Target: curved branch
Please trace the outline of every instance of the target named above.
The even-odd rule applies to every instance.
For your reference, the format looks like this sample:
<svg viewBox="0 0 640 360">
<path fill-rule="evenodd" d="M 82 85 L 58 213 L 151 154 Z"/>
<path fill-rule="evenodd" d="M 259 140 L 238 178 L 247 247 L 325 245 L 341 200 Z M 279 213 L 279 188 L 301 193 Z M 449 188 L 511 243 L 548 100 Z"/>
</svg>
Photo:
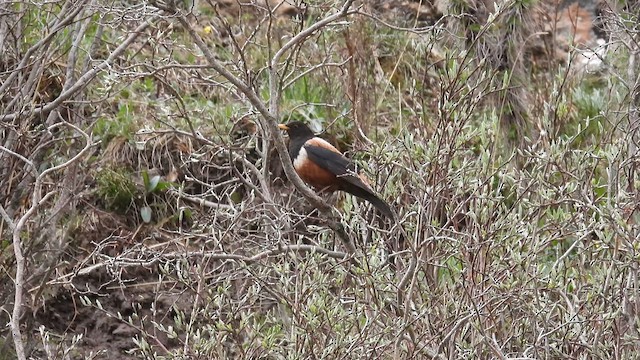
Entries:
<svg viewBox="0 0 640 360">
<path fill-rule="evenodd" d="M 26 223 L 42 204 L 46 203 L 57 191 L 48 192 L 43 198 L 41 195 L 41 188 L 43 180 L 49 173 L 65 168 L 82 158 L 91 147 L 92 143 L 89 135 L 76 126 L 66 122 L 62 122 L 49 127 L 50 130 L 61 125 L 66 125 L 79 132 L 85 139 L 86 143 L 83 149 L 77 154 L 69 160 L 59 165 L 50 168 L 42 172 L 36 177 L 32 199 L 31 206 L 12 228 L 12 243 L 16 265 L 16 269 L 14 285 L 15 292 L 14 297 L 14 303 L 10 322 L 10 326 L 18 360 L 26 360 L 26 356 L 20 328 L 20 320 L 22 313 L 22 305 L 25 280 L 25 260 L 22 247 L 22 232 Z M 3 218 L 7 215 L 3 209 L 2 214 Z M 32 162 L 26 161 L 32 166 Z"/>
<path fill-rule="evenodd" d="M 138 37 L 143 31 L 157 20 L 160 16 L 154 16 L 136 28 L 109 56 L 109 57 L 100 64 L 80 77 L 74 84 L 60 94 L 56 99 L 51 102 L 31 110 L 30 115 L 39 115 L 48 113 L 73 96 L 85 87 L 103 70 L 111 66 L 111 63 L 125 51 Z M 11 121 L 21 116 L 24 112 L 16 112 L 0 116 L 0 121 Z"/>
<path fill-rule="evenodd" d="M 266 104 L 250 86 L 220 63 L 193 27 L 187 20 L 185 16 L 175 16 L 179 22 L 189 34 L 212 68 L 236 87 L 237 90 L 244 94 L 249 102 L 260 114 L 264 118 L 269 138 L 273 140 L 285 173 L 287 177 L 300 193 L 315 207 L 324 213 L 332 215 L 332 207 L 321 198 L 302 181 L 295 171 L 289 157 L 288 150 L 281 132 L 277 126 L 279 117 L 277 106 L 273 106 L 279 97 L 277 87 L 277 60 L 289 49 L 296 44 L 303 41 L 314 32 L 352 13 L 349 9 L 354 0 L 346 0 L 340 11 L 323 19 L 304 30 L 287 42 L 274 56 L 270 62 L 270 81 L 271 109 L 267 108 Z M 351 252 L 355 252 L 355 247 L 340 224 L 329 222 L 329 227 L 336 232 Z M 176 9 L 168 8 L 154 0 L 153 5 L 164 11 L 175 15 Z"/>
<path fill-rule="evenodd" d="M 21 62 L 0 87 L 0 93 L 4 93 L 13 82 L 20 72 L 23 69 L 27 68 L 29 61 L 33 60 L 32 56 L 35 52 L 37 50 L 52 40 L 54 36 L 66 26 L 69 25 L 83 8 L 82 3 L 67 14 L 68 8 L 73 2 L 66 2 L 60 12 L 60 14 L 66 14 L 66 16 L 61 20 L 51 25 L 52 28 L 47 35 L 27 50 Z"/>
</svg>

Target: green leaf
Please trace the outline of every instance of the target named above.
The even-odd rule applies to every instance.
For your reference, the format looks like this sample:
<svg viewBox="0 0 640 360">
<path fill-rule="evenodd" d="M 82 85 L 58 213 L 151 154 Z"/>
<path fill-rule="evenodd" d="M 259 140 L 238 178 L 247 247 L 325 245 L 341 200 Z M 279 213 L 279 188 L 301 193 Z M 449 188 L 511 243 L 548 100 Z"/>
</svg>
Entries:
<svg viewBox="0 0 640 360">
<path fill-rule="evenodd" d="M 148 193 L 151 193 L 156 190 L 161 178 L 160 175 L 155 175 L 147 182 L 149 183 L 145 183 L 145 186 Z"/>
<path fill-rule="evenodd" d="M 149 187 L 149 175 L 147 171 L 143 171 L 142 173 L 143 183 L 145 187 L 145 189 L 148 189 Z"/>
<path fill-rule="evenodd" d="M 167 189 L 172 188 L 175 186 L 175 183 L 171 182 L 163 181 L 159 181 L 156 186 L 155 189 L 157 191 L 163 191 Z"/>
<path fill-rule="evenodd" d="M 142 218 L 142 219 L 145 223 L 149 223 L 151 221 L 152 211 L 150 207 L 149 206 L 145 206 L 140 209 L 140 214 Z"/>
</svg>

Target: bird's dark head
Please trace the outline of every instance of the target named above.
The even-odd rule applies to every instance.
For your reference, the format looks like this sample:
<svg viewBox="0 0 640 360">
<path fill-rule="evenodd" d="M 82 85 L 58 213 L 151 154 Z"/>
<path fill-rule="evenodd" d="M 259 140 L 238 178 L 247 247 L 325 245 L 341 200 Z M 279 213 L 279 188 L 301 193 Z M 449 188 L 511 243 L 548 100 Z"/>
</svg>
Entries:
<svg viewBox="0 0 640 360">
<path fill-rule="evenodd" d="M 286 131 L 292 139 L 309 139 L 315 136 L 314 135 L 313 131 L 305 124 L 299 121 L 295 121 L 287 124 L 280 124 L 277 126 L 281 129 Z"/>
</svg>

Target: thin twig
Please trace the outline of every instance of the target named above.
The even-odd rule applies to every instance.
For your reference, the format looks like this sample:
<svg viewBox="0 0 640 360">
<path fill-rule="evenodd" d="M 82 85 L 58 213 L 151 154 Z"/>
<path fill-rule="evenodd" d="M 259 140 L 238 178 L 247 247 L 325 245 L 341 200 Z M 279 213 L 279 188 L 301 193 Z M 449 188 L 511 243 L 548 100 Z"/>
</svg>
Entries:
<svg viewBox="0 0 640 360">
<path fill-rule="evenodd" d="M 290 159 L 283 135 L 277 126 L 279 115 L 277 104 L 280 98 L 278 67 L 278 61 L 285 52 L 295 45 L 303 41 L 316 31 L 355 12 L 349 9 L 354 0 L 346 0 L 338 13 L 330 15 L 297 34 L 278 50 L 270 61 L 270 104 L 269 109 L 252 87 L 230 71 L 220 63 L 185 16 L 179 16 L 175 17 L 187 31 L 205 57 L 212 68 L 234 85 L 236 89 L 246 96 L 248 101 L 254 106 L 264 119 L 269 138 L 273 141 L 281 161 L 286 176 L 308 201 L 322 212 L 328 214 L 333 218 L 332 207 L 328 204 L 306 185 L 297 174 Z M 344 229 L 336 221 L 328 224 L 343 241 L 350 251 L 356 250 Z M 176 10 L 154 1 L 153 5 L 175 16 Z"/>
<path fill-rule="evenodd" d="M 73 97 L 76 93 L 84 88 L 102 71 L 111 66 L 112 62 L 120 56 L 147 28 L 158 20 L 160 16 L 155 16 L 146 21 L 135 29 L 103 62 L 83 75 L 71 86 L 65 91 L 60 94 L 56 99 L 49 103 L 42 105 L 31 110 L 27 115 L 34 116 L 43 114 L 47 114 L 65 101 Z M 0 116 L 0 121 L 8 122 L 26 114 L 20 111 Z"/>
</svg>

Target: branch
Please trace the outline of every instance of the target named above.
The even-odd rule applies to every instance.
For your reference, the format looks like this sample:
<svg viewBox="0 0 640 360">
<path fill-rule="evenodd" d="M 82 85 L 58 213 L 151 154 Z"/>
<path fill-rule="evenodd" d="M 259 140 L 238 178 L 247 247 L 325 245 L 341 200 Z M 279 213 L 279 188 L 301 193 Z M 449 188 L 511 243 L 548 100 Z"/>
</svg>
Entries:
<svg viewBox="0 0 640 360">
<path fill-rule="evenodd" d="M 331 23 L 356 12 L 358 10 L 348 11 L 354 0 L 347 0 L 338 12 L 323 19 L 315 23 L 299 33 L 288 41 L 281 49 L 279 49 L 273 57 L 270 63 L 270 67 L 274 70 L 277 66 L 277 62 L 284 53 L 292 47 L 301 42 L 318 30 L 330 24 Z"/>
<path fill-rule="evenodd" d="M 169 194 L 173 194 L 184 200 L 197 204 L 203 207 L 206 207 L 214 209 L 221 209 L 232 212 L 236 212 L 236 208 L 230 205 L 225 204 L 217 203 L 200 198 L 192 196 L 185 194 L 178 190 L 173 189 L 169 189 L 168 192 Z M 225 212 L 218 212 L 218 214 L 228 214 Z"/>
<path fill-rule="evenodd" d="M 358 11 L 353 11 L 349 12 L 349 9 L 354 0 L 346 0 L 342 7 L 338 12 L 323 19 L 313 24 L 306 29 L 302 31 L 292 38 L 276 52 L 269 64 L 269 68 L 270 80 L 269 84 L 270 96 L 270 109 L 273 114 L 278 114 L 279 112 L 278 106 L 280 101 L 280 97 L 281 91 L 278 87 L 280 81 L 278 73 L 278 62 L 281 56 L 292 47 L 302 42 L 308 37 L 318 30 L 330 24 L 331 23 Z"/>
<path fill-rule="evenodd" d="M 271 109 L 268 109 L 264 102 L 250 86 L 223 66 L 216 58 L 209 48 L 184 16 L 176 16 L 181 25 L 185 28 L 212 68 L 236 87 L 236 89 L 246 96 L 248 101 L 264 118 L 269 138 L 275 140 L 275 146 L 287 177 L 293 184 L 311 204 L 322 212 L 331 215 L 333 208 L 329 205 L 305 184 L 296 173 L 290 160 L 287 148 L 282 133 L 277 126 L 279 115 L 276 104 L 279 98 L 279 92 L 276 86 L 279 82 L 277 64 L 278 60 L 285 52 L 296 44 L 303 41 L 317 30 L 352 13 L 348 10 L 354 0 L 346 0 L 340 11 L 321 20 L 298 34 L 286 43 L 274 56 L 270 62 L 270 81 Z M 335 231 L 341 238 L 350 251 L 355 251 L 355 247 L 340 224 L 328 223 L 329 227 Z M 170 14 L 175 15 L 176 9 L 166 7 L 156 1 L 152 1 L 153 5 Z"/>
<path fill-rule="evenodd" d="M 68 8 L 73 2 L 69 1 L 63 7 L 60 11 L 60 14 L 66 14 L 66 17 L 52 25 L 45 27 L 47 28 L 52 27 L 53 29 L 43 38 L 27 50 L 21 62 L 0 87 L 0 93 L 4 93 L 22 70 L 28 67 L 28 63 L 33 60 L 32 56 L 37 49 L 50 42 L 54 36 L 66 26 L 70 24 L 84 6 L 77 6 L 74 10 L 67 14 Z"/>
<path fill-rule="evenodd" d="M 20 154 L 13 151 L 1 145 L 0 146 L 0 151 L 3 151 L 15 157 L 16 157 L 22 161 L 30 167 L 34 173 L 34 177 L 37 176 L 37 170 L 33 162 Z"/>
<path fill-rule="evenodd" d="M 39 115 L 48 113 L 70 98 L 85 87 L 103 70 L 110 67 L 111 63 L 125 51 L 137 38 L 143 31 L 157 20 L 160 16 L 154 16 L 136 28 L 123 43 L 118 46 L 109 56 L 109 57 L 100 64 L 80 77 L 76 83 L 65 91 L 62 92 L 54 101 L 31 110 L 31 115 Z M 0 116 L 0 121 L 12 121 L 21 116 L 24 112 L 16 112 Z"/>
<path fill-rule="evenodd" d="M 20 360 L 26 360 L 26 355 L 20 329 L 20 320 L 22 313 L 22 303 L 24 286 L 25 268 L 25 261 L 22 249 L 22 232 L 26 223 L 42 204 L 46 203 L 56 192 L 52 191 L 41 197 L 41 190 L 43 179 L 51 172 L 62 169 L 79 160 L 90 148 L 92 144 L 90 136 L 73 124 L 64 122 L 58 123 L 48 128 L 49 131 L 61 125 L 67 125 L 82 134 L 86 142 L 85 147 L 71 159 L 59 165 L 50 168 L 44 171 L 36 177 L 32 199 L 31 206 L 21 218 L 14 224 L 8 222 L 13 231 L 13 247 L 16 264 L 14 305 L 10 321 L 10 325 L 17 357 Z M 8 217 L 3 208 L 2 213 L 3 218 Z M 27 160 L 27 164 L 34 165 Z"/>
<path fill-rule="evenodd" d="M 58 283 L 66 279 L 76 276 L 80 276 L 89 274 L 94 271 L 103 267 L 117 265 L 123 267 L 128 267 L 132 266 L 141 267 L 154 265 L 161 260 L 169 260 L 198 257 L 209 260 L 234 261 L 244 262 L 248 264 L 252 264 L 269 257 L 271 257 L 290 252 L 309 253 L 319 253 L 332 258 L 343 260 L 349 258 L 349 254 L 344 252 L 330 250 L 319 246 L 303 244 L 296 244 L 292 245 L 280 246 L 278 248 L 267 250 L 251 256 L 240 255 L 214 251 L 199 252 L 193 252 L 177 251 L 161 255 L 149 260 L 144 260 L 129 258 L 117 258 L 95 264 L 75 272 L 63 275 L 49 282 L 49 285 Z M 159 244 L 153 248 L 166 245 L 164 244 Z M 31 289 L 31 292 L 37 289 Z"/>
<path fill-rule="evenodd" d="M 33 203 L 29 209 L 20 219 L 13 229 L 13 243 L 14 255 L 16 262 L 16 270 L 14 286 L 15 290 L 14 299 L 14 303 L 12 313 L 10 320 L 10 326 L 16 352 L 16 357 L 20 360 L 26 360 L 26 355 L 20 327 L 20 318 L 22 314 L 22 296 L 24 285 L 25 259 L 22 251 L 21 232 L 26 220 L 32 216 L 40 205 L 48 200 L 56 192 L 50 192 L 43 197 L 39 203 Z"/>
</svg>

